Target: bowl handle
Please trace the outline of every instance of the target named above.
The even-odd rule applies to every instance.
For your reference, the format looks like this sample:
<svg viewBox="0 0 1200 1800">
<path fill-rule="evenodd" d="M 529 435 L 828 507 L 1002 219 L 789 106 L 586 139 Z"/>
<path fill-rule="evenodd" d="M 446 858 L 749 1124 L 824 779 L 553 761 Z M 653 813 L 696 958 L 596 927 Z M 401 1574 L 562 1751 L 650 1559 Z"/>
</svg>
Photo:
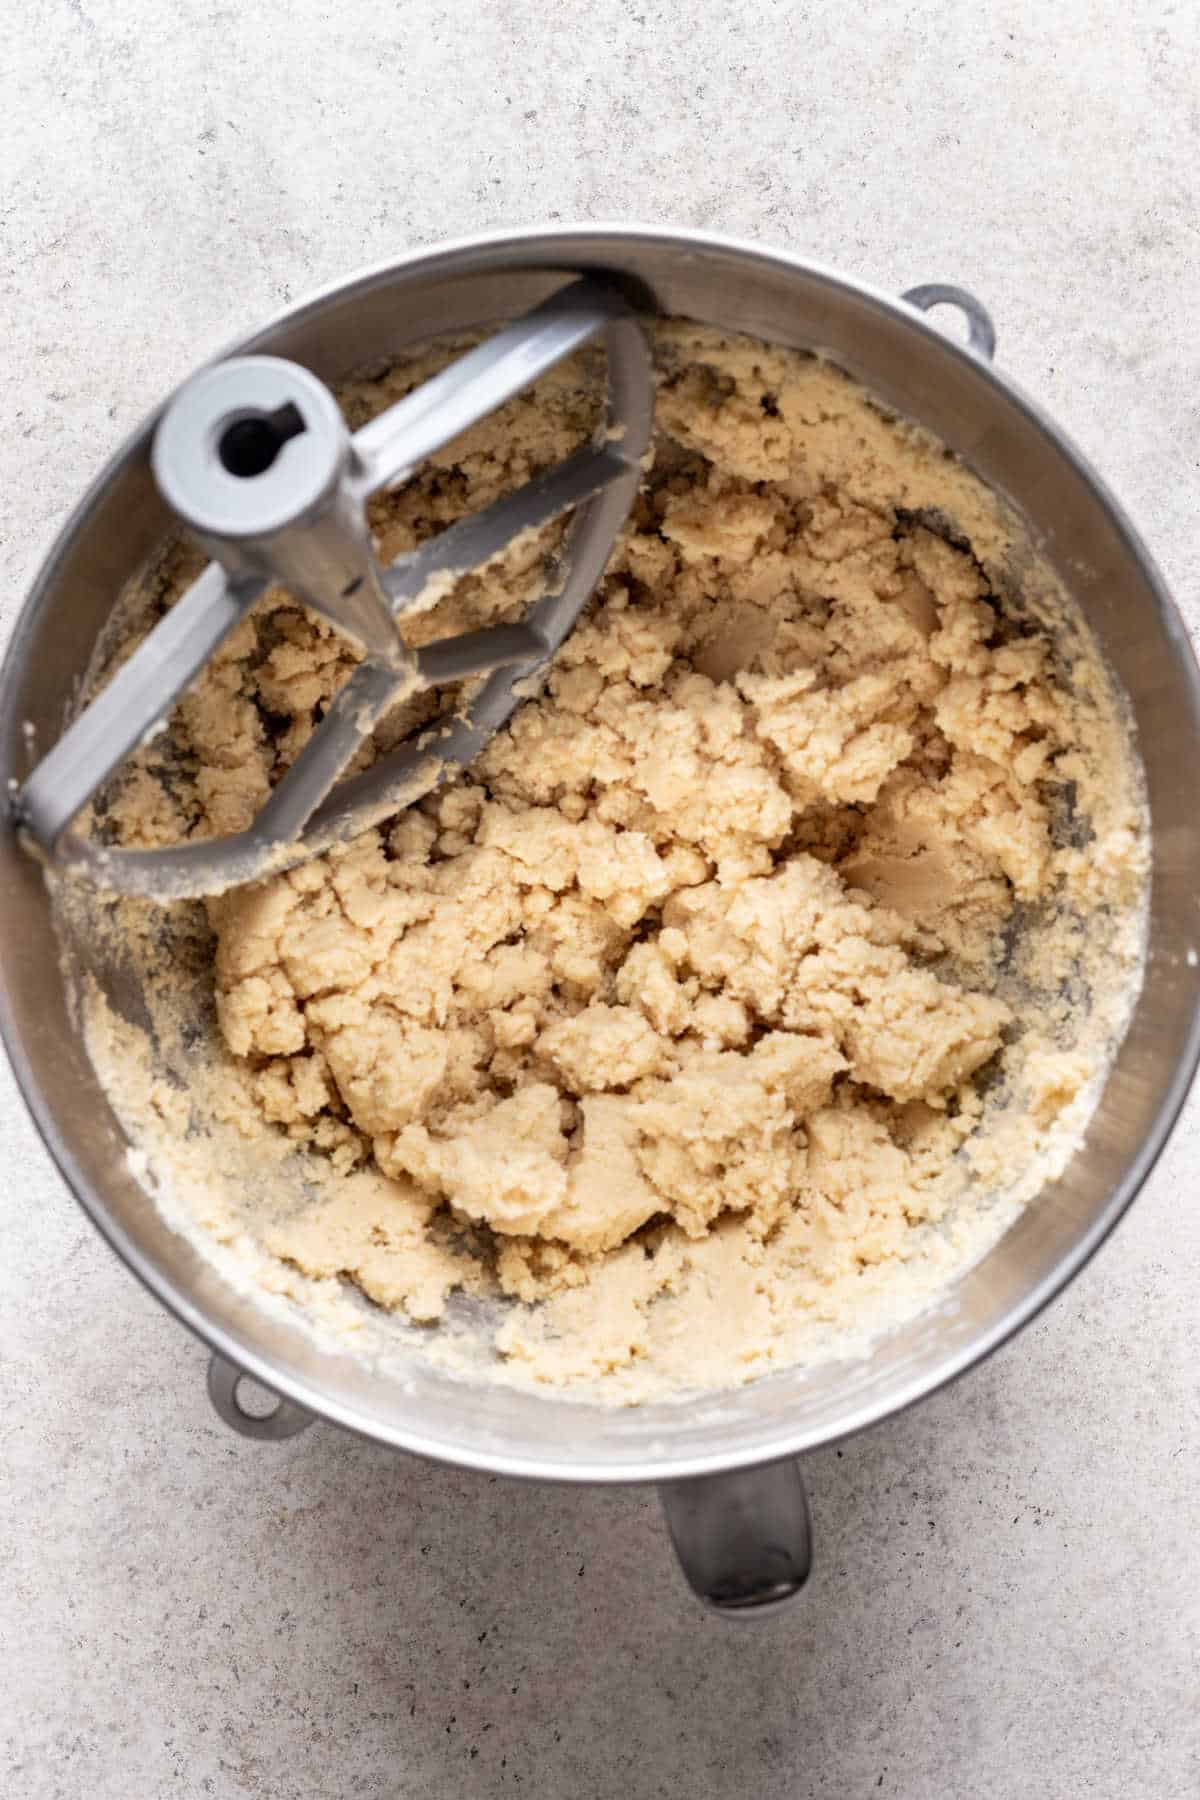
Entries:
<svg viewBox="0 0 1200 1800">
<path fill-rule="evenodd" d="M 299 1433 L 314 1422 L 314 1415 L 295 1403 L 280 1396 L 276 1407 L 264 1415 L 252 1413 L 245 1408 L 239 1396 L 240 1383 L 246 1378 L 243 1371 L 214 1352 L 208 1366 L 207 1389 L 210 1402 L 223 1423 L 240 1434 L 254 1439 L 281 1440 Z"/>
<path fill-rule="evenodd" d="M 791 1459 L 767 1465 L 665 1484 L 659 1490 L 672 1542 L 685 1576 L 694 1593 L 721 1616 L 755 1618 L 776 1609 L 796 1595 L 807 1581 L 811 1568 L 811 1533 L 807 1500 L 797 1460 Z"/>
<path fill-rule="evenodd" d="M 996 332 L 991 316 L 982 303 L 966 290 L 957 286 L 939 283 L 931 283 L 917 286 L 903 292 L 900 299 L 924 313 L 939 305 L 948 305 L 957 309 L 965 318 L 968 329 L 968 349 L 983 360 L 989 362 L 993 361 L 996 345 Z"/>
</svg>

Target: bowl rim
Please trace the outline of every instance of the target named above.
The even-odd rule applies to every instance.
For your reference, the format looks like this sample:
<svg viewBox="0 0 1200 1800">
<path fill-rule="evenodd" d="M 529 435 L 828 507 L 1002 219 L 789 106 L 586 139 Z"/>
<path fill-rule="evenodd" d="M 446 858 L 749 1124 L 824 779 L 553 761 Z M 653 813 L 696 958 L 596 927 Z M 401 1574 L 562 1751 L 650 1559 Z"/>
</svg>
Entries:
<svg viewBox="0 0 1200 1800">
<path fill-rule="evenodd" d="M 0 982 L 0 1032 L 24 1103 L 53 1162 L 84 1212 L 123 1263 L 167 1310 L 217 1355 L 305 1411 L 377 1443 L 445 1464 L 511 1477 L 579 1484 L 623 1485 L 702 1477 L 766 1463 L 839 1442 L 908 1409 L 981 1363 L 1036 1317 L 1080 1272 L 1123 1217 L 1162 1154 L 1200 1064 L 1200 1003 L 1194 1007 L 1182 1053 L 1127 1170 L 1071 1246 L 1048 1271 L 976 1337 L 880 1399 L 858 1403 L 833 1429 L 777 1427 L 766 1441 L 721 1452 L 543 1464 L 536 1455 L 496 1453 L 454 1443 L 453 1435 L 379 1424 L 363 1410 L 334 1399 L 274 1364 L 236 1331 L 215 1322 L 124 1230 L 77 1163 L 27 1059 L 5 982 Z M 595 257 L 634 243 L 747 259 L 822 282 L 898 317 L 966 363 L 1034 425 L 1092 489 L 1151 591 L 1187 684 L 1194 713 L 1200 717 L 1200 671 L 1186 630 L 1160 572 L 1120 501 L 1077 446 L 1020 385 L 934 326 L 924 312 L 884 290 L 787 250 L 731 235 L 616 220 L 513 228 L 460 236 L 375 262 L 325 284 L 228 343 L 208 361 L 244 352 L 338 300 L 420 268 L 423 273 L 480 273 L 476 259 L 484 255 L 492 268 L 533 269 L 554 259 L 556 246 L 569 243 Z M 61 560 L 109 483 L 152 432 L 161 405 L 122 440 L 93 478 L 44 553 L 8 640 L 0 669 L 0 713 L 5 712 L 22 642 L 45 606 Z"/>
</svg>

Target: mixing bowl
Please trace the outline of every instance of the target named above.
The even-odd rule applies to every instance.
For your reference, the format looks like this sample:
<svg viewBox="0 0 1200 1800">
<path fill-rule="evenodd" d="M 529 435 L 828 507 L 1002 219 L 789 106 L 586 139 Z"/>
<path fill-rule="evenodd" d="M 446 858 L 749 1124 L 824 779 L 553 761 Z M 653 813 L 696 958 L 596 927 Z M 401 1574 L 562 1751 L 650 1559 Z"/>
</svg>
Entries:
<svg viewBox="0 0 1200 1800">
<path fill-rule="evenodd" d="M 780 1372 L 728 1393 L 622 1409 L 458 1380 L 416 1359 L 403 1383 L 322 1345 L 307 1330 L 234 1288 L 187 1239 L 170 1228 L 131 1171 L 125 1139 L 72 1023 L 45 880 L 5 821 L 0 839 L 0 1024 L 25 1099 L 67 1183 L 114 1249 L 165 1305 L 213 1349 L 209 1389 L 224 1420 L 254 1437 L 284 1437 L 319 1416 L 398 1449 L 500 1474 L 575 1482 L 660 1482 L 672 1534 L 692 1587 L 719 1608 L 755 1612 L 796 1592 L 809 1568 L 807 1515 L 795 1457 L 897 1412 L 975 1364 L 1030 1319 L 1084 1265 L 1144 1183 L 1186 1095 L 1200 1046 L 1200 835 L 1193 790 L 1200 753 L 1200 688 L 1184 630 L 1159 576 L 1119 506 L 1065 437 L 989 362 L 994 339 L 985 311 L 962 290 L 927 286 L 896 300 L 789 255 L 698 234 L 622 227 L 523 232 L 453 244 L 372 269 L 293 308 L 237 347 L 296 359 L 332 382 L 438 333 L 483 326 L 523 312 L 580 271 L 603 271 L 642 306 L 829 355 L 899 413 L 931 429 L 1024 514 L 1033 536 L 1078 602 L 1133 708 L 1153 825 L 1152 894 L 1145 982 L 1086 1137 L 1067 1167 L 934 1308 L 879 1341 L 870 1354 Z M 58 735 L 116 594 L 162 540 L 169 523 L 150 474 L 151 418 L 102 471 L 53 547 L 16 626 L 0 678 L 0 773 L 7 787 L 28 773 L 30 740 L 46 746 Z M 957 306 L 968 322 L 969 343 L 952 342 L 924 316 L 939 301 Z M 281 1397 L 274 1414 L 254 1418 L 238 1399 L 244 1373 Z"/>
</svg>

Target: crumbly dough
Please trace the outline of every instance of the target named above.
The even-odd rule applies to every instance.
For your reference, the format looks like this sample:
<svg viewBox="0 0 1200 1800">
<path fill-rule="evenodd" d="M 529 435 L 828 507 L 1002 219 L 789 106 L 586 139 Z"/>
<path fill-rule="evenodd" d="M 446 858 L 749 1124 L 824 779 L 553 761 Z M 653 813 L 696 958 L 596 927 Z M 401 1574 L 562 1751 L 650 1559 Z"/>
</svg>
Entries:
<svg viewBox="0 0 1200 1800">
<path fill-rule="evenodd" d="M 290 1206 L 240 1204 L 239 1229 L 273 1265 L 326 1284 L 347 1279 L 379 1306 L 435 1322 L 456 1290 L 510 1298 L 491 1339 L 510 1372 L 565 1385 L 605 1378 L 623 1398 L 672 1386 L 722 1386 L 794 1358 L 805 1322 L 852 1320 L 857 1297 L 885 1292 L 889 1273 L 923 1256 L 944 1282 L 969 1175 L 987 1168 L 985 1088 L 1010 1103 L 1004 1162 L 1017 1143 L 1024 1168 L 1098 1077 L 1121 1014 L 1066 1001 L 1085 926 L 1110 986 L 1132 980 L 1146 841 L 1120 708 L 1079 626 L 1052 634 L 1023 548 L 1016 522 L 943 447 L 892 418 L 824 361 L 673 321 L 656 327 L 658 435 L 641 495 L 595 599 L 545 683 L 465 774 L 343 850 L 209 904 L 222 1099 L 208 1101 L 208 1124 L 298 1151 L 324 1172 L 314 1193 L 292 1177 Z M 244 828 L 355 662 L 351 645 L 282 593 L 271 593 L 225 644 L 172 723 L 132 764 L 102 821 L 119 842 L 147 844 Z M 593 429 L 596 386 L 587 359 L 565 366 L 443 451 L 413 483 L 373 503 L 379 552 L 387 560 L 570 451 Z M 536 533 L 408 624 L 414 643 L 519 613 L 542 579 L 558 536 Z M 344 396 L 355 425 L 429 372 L 440 357 L 410 360 Z M 423 697 L 384 720 L 364 762 L 428 719 L 436 703 Z M 169 603 L 196 570 L 176 551 L 161 570 L 150 611 Z M 169 976 L 143 980 L 163 1038 Z M 145 914 L 122 902 L 125 935 L 149 941 Z"/>
</svg>

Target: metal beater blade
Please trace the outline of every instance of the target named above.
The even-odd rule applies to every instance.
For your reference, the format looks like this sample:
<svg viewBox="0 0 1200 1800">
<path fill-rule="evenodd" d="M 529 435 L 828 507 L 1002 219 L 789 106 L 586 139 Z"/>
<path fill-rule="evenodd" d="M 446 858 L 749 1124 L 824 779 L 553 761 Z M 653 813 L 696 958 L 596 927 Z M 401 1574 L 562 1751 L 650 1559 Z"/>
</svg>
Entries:
<svg viewBox="0 0 1200 1800">
<path fill-rule="evenodd" d="M 199 372 L 170 401 L 153 439 L 152 466 L 161 495 L 214 559 L 29 776 L 12 801 L 23 840 L 36 855 L 103 888 L 165 901 L 211 894 L 284 870 L 350 839 L 429 791 L 447 773 L 468 763 L 507 719 L 563 641 L 595 587 L 634 499 L 653 421 L 653 384 L 647 342 L 621 298 L 593 279 L 579 279 L 475 348 L 350 437 L 333 395 L 304 367 L 265 355 L 231 359 Z M 365 657 L 331 702 L 321 723 L 248 828 L 239 834 L 153 850 L 114 849 L 70 829 L 75 818 L 135 747 L 154 731 L 222 640 L 273 582 L 286 587 L 361 644 Z M 409 477 L 429 455 L 601 332 L 607 353 L 607 418 L 600 440 L 383 568 L 376 561 L 366 520 L 366 498 Z M 409 651 L 399 634 L 396 618 L 448 593 L 458 578 L 496 556 L 512 539 L 575 511 L 554 581 L 519 622 L 464 633 Z M 362 774 L 337 780 L 383 714 L 407 694 L 481 674 L 488 676 L 467 708 L 436 720 Z"/>
</svg>

